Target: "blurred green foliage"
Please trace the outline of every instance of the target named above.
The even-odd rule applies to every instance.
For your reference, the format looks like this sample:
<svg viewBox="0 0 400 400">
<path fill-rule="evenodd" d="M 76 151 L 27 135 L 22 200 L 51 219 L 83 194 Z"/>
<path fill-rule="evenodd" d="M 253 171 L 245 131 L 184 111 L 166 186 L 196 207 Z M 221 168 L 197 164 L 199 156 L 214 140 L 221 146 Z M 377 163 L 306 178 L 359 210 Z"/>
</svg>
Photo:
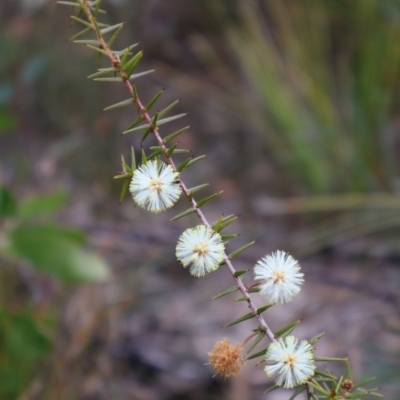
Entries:
<svg viewBox="0 0 400 400">
<path fill-rule="evenodd" d="M 6 188 L 0 187 L 0 217 L 13 219 L 13 223 L 5 231 L 5 244 L 0 249 L 0 254 L 16 260 L 26 260 L 38 269 L 44 271 L 61 279 L 74 282 L 89 282 L 104 279 L 108 273 L 108 268 L 104 260 L 93 253 L 84 250 L 82 246 L 85 242 L 85 236 L 82 231 L 41 222 L 36 222 L 45 214 L 50 214 L 56 211 L 65 204 L 67 197 L 64 192 L 55 192 L 48 195 L 43 195 L 23 201 L 18 204 Z"/>
<path fill-rule="evenodd" d="M 28 310 L 20 312 L 15 312 L 5 309 L 0 309 L 0 347 L 1 351 L 0 360 L 0 397 L 3 399 L 14 399 L 18 396 L 34 377 L 37 371 L 38 362 L 48 353 L 52 346 L 50 340 L 40 329 L 39 325 L 33 317 L 32 310 Z"/>
<path fill-rule="evenodd" d="M 233 14 L 230 2 L 224 2 L 225 8 L 209 1 L 210 9 L 219 15 L 223 32 L 229 43 L 241 75 L 245 77 L 247 83 L 239 88 L 235 87 L 233 93 L 240 97 L 247 124 L 265 138 L 269 152 L 281 165 L 285 172 L 303 185 L 309 193 L 325 193 L 378 190 L 396 190 L 398 175 L 398 117 L 400 78 L 400 6 L 397 0 L 362 0 L 346 1 L 314 0 L 284 1 L 254 0 L 238 3 Z"/>
<path fill-rule="evenodd" d="M 0 225 L 1 229 L 0 244 L 0 260 L 3 265 L 10 265 L 15 270 L 18 265 L 26 262 L 38 270 L 67 282 L 91 282 L 103 279 L 108 275 L 108 267 L 104 260 L 92 252 L 83 249 L 86 239 L 82 231 L 60 226 L 43 221 L 66 204 L 67 197 L 65 192 L 60 191 L 23 200 L 18 202 L 4 186 L 0 186 Z M 3 282 L 2 286 L 7 285 L 7 291 L 2 290 L 0 297 L 0 399 L 15 399 L 26 387 L 37 372 L 37 363 L 42 361 L 52 348 L 52 343 L 48 334 L 55 329 L 55 319 L 51 310 L 37 312 L 32 302 L 28 298 L 26 304 L 21 304 L 18 286 L 11 288 L 13 281 L 9 276 L 10 283 Z"/>
</svg>

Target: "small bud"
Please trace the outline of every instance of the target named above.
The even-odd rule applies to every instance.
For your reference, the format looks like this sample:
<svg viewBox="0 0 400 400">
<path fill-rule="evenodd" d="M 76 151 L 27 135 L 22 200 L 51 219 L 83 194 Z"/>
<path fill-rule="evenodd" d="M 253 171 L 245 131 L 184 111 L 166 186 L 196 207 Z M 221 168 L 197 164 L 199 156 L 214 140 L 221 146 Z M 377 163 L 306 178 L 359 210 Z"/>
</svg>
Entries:
<svg viewBox="0 0 400 400">
<path fill-rule="evenodd" d="M 221 375 L 225 377 L 235 376 L 239 374 L 244 362 L 241 356 L 242 345 L 240 344 L 232 345 L 228 338 L 223 338 L 221 341 L 217 342 L 212 350 L 208 354 L 210 363 L 213 367 L 216 373 Z"/>
<path fill-rule="evenodd" d="M 352 380 L 348 379 L 344 379 L 341 385 L 341 387 L 345 390 L 347 391 L 345 392 L 351 392 L 354 384 Z"/>
</svg>

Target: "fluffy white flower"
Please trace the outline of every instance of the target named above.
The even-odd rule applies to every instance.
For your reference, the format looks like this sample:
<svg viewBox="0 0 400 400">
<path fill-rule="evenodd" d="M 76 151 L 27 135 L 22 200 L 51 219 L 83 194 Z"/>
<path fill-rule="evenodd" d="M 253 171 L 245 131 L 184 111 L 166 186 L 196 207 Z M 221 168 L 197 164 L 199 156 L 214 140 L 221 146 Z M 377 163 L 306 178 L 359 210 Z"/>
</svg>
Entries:
<svg viewBox="0 0 400 400">
<path fill-rule="evenodd" d="M 300 287 L 304 280 L 303 275 L 300 271 L 300 267 L 297 261 L 288 254 L 282 251 L 278 251 L 259 260 L 254 268 L 254 273 L 255 279 L 261 281 L 260 289 L 260 294 L 270 303 L 286 303 L 291 301 L 293 297 L 299 293 L 301 289 Z"/>
<path fill-rule="evenodd" d="M 176 181 L 179 176 L 179 172 L 174 172 L 170 165 L 158 160 L 153 160 L 141 165 L 133 174 L 129 189 L 135 202 L 140 206 L 152 212 L 157 213 L 171 207 L 178 199 L 181 193 L 181 188 Z"/>
<path fill-rule="evenodd" d="M 183 232 L 178 241 L 176 249 L 176 256 L 182 263 L 184 267 L 190 266 L 190 273 L 195 276 L 200 277 L 219 268 L 219 264 L 224 258 L 224 245 L 220 235 L 204 225 L 199 225 L 193 228 L 190 228 Z"/>
<path fill-rule="evenodd" d="M 267 376 L 279 375 L 276 381 L 276 385 L 288 388 L 292 388 L 306 382 L 314 373 L 315 368 L 312 347 L 306 340 L 299 341 L 295 336 L 287 336 L 286 338 L 282 338 L 270 344 L 267 351 L 265 359 L 270 365 L 266 366 L 265 369 Z"/>
</svg>

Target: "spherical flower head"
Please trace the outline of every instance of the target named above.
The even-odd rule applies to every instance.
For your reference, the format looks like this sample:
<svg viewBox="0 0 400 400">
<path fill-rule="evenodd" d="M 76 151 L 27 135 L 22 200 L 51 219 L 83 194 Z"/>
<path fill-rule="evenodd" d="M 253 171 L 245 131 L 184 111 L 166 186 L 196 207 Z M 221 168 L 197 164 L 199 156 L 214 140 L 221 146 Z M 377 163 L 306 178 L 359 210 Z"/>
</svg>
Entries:
<svg viewBox="0 0 400 400">
<path fill-rule="evenodd" d="M 190 228 L 183 232 L 178 241 L 176 249 L 176 256 L 182 263 L 184 267 L 190 266 L 190 273 L 196 277 L 200 277 L 217 269 L 224 258 L 224 245 L 220 234 L 215 232 L 210 228 L 204 225 L 199 225 L 193 228 Z"/>
<path fill-rule="evenodd" d="M 208 354 L 210 363 L 213 367 L 216 373 L 221 375 L 225 377 L 236 376 L 239 374 L 244 363 L 244 361 L 241 356 L 242 344 L 232 345 L 228 338 L 223 338 L 221 341 L 217 342 L 212 350 Z"/>
<path fill-rule="evenodd" d="M 172 206 L 179 198 L 182 190 L 177 181 L 179 173 L 174 171 L 171 166 L 159 160 L 153 160 L 145 163 L 135 170 L 130 184 L 129 189 L 135 202 L 141 207 L 155 213 L 158 213 Z"/>
<path fill-rule="evenodd" d="M 299 341 L 295 336 L 287 336 L 271 343 L 267 351 L 265 359 L 270 365 L 265 367 L 265 371 L 268 376 L 278 375 L 276 382 L 277 386 L 282 386 L 286 388 L 292 388 L 305 383 L 314 373 L 315 369 L 313 353 L 311 344 L 305 340 Z"/>
<path fill-rule="evenodd" d="M 260 290 L 260 294 L 266 299 L 268 303 L 285 303 L 289 302 L 300 292 L 304 274 L 300 272 L 300 267 L 297 261 L 288 254 L 282 251 L 278 251 L 259 260 L 254 268 L 254 273 L 255 279 L 261 281 Z"/>
</svg>

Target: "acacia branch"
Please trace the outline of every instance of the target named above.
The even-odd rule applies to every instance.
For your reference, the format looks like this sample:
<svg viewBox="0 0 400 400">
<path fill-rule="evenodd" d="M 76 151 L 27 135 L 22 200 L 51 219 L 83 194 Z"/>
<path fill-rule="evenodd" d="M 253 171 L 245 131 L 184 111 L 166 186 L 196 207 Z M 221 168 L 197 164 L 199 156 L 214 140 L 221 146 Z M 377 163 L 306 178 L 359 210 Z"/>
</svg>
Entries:
<svg viewBox="0 0 400 400">
<path fill-rule="evenodd" d="M 82 0 L 77 1 L 85 12 L 92 29 L 95 33 L 99 42 L 100 47 L 107 55 L 111 62 L 112 66 L 116 69 L 124 84 L 131 96 L 134 104 L 137 106 L 139 113 L 143 119 L 149 126 L 150 133 L 153 133 L 158 143 L 161 148 L 167 162 L 171 166 L 174 171 L 178 171 L 172 158 L 168 153 L 167 147 L 159 133 L 158 127 L 153 125 L 153 121 L 139 97 L 135 89 L 135 85 L 130 82 L 129 79 L 120 63 L 119 57 L 114 54 L 104 39 L 101 32 L 97 27 L 96 17 L 94 16 L 90 7 L 90 1 Z M 224 251 L 224 261 L 243 296 L 245 296 L 249 307 L 268 338 L 272 341 L 276 340 L 273 333 L 269 327 L 261 314 L 257 312 L 257 308 L 252 299 L 248 290 L 240 278 L 235 276 L 236 271 L 228 255 Z M 178 179 L 183 192 L 192 206 L 194 212 L 202 223 L 211 229 L 211 226 L 198 206 L 193 196 L 190 196 L 190 191 L 182 180 Z"/>
</svg>

